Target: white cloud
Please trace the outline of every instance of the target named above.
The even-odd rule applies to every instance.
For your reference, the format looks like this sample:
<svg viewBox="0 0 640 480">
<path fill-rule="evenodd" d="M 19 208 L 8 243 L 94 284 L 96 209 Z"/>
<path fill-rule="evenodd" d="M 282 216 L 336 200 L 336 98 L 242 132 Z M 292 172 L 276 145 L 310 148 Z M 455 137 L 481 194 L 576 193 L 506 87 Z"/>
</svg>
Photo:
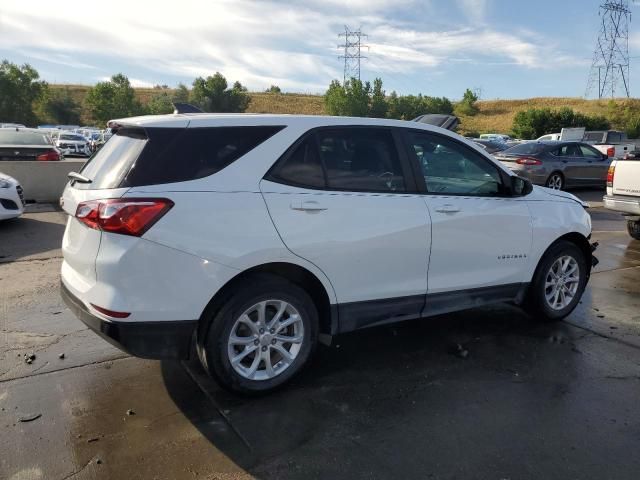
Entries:
<svg viewBox="0 0 640 480">
<path fill-rule="evenodd" d="M 484 23 L 489 5 L 489 0 L 456 0 L 459 10 L 476 26 Z"/>
</svg>

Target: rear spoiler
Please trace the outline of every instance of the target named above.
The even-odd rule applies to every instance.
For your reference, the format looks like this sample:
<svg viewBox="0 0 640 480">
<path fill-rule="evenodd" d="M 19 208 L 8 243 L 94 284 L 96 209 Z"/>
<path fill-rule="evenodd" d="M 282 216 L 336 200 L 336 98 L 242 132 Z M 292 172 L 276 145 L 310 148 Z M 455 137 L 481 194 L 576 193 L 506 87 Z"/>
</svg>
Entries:
<svg viewBox="0 0 640 480">
<path fill-rule="evenodd" d="M 436 114 L 426 114 L 418 117 L 413 120 L 415 122 L 428 124 L 436 126 L 447 129 L 455 132 L 460 123 L 460 121 L 458 117 L 454 115 Z"/>
</svg>

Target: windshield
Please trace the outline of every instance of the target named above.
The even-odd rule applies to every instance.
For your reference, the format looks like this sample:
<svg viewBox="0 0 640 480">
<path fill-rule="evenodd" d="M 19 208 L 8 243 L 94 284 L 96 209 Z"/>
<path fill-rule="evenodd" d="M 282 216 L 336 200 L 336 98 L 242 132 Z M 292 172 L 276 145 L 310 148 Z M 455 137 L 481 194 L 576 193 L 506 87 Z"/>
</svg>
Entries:
<svg viewBox="0 0 640 480">
<path fill-rule="evenodd" d="M 525 143 L 514 146 L 502 152 L 504 154 L 520 154 L 531 155 L 540 153 L 546 148 L 545 144 L 534 142 Z"/>
<path fill-rule="evenodd" d="M 49 145 L 50 143 L 48 137 L 45 133 L 41 133 L 28 131 L 0 130 L 0 145 Z"/>
<path fill-rule="evenodd" d="M 80 135 L 65 134 L 61 134 L 59 138 L 61 139 L 59 140 L 79 141 L 85 141 L 85 138 Z"/>
</svg>

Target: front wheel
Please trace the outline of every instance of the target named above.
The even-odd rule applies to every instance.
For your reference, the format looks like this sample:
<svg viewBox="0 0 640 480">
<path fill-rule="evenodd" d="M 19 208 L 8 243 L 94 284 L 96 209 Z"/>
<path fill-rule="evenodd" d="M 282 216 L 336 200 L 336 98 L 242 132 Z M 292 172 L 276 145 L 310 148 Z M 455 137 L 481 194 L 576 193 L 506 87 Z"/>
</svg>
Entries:
<svg viewBox="0 0 640 480">
<path fill-rule="evenodd" d="M 545 186 L 552 189 L 559 190 L 563 190 L 564 186 L 564 179 L 562 175 L 558 172 L 553 172 L 547 180 Z"/>
<path fill-rule="evenodd" d="M 314 351 L 318 334 L 318 313 L 313 301 L 304 290 L 280 277 L 266 274 L 249 277 L 237 291 L 212 319 L 203 345 L 205 369 L 223 386 L 234 391 L 246 394 L 266 392 L 284 384 L 300 371 Z"/>
<path fill-rule="evenodd" d="M 544 321 L 553 321 L 560 320 L 569 315 L 578 304 L 586 286 L 588 272 L 586 259 L 584 253 L 573 243 L 566 241 L 559 241 L 546 252 L 537 269 L 529 289 L 527 300 L 525 304 L 526 309 L 534 318 Z"/>
<path fill-rule="evenodd" d="M 627 224 L 627 228 L 629 235 L 633 238 L 637 240 L 640 240 L 640 221 L 628 221 Z"/>
</svg>

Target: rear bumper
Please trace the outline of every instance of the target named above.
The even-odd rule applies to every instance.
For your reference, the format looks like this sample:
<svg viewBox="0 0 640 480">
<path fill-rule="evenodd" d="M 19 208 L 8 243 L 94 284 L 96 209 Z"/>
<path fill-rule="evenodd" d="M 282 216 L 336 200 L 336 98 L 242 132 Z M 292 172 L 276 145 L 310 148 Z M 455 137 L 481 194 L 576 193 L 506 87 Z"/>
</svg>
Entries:
<svg viewBox="0 0 640 480">
<path fill-rule="evenodd" d="M 192 337 L 197 325 L 197 320 L 168 321 L 152 322 L 127 322 L 106 320 L 96 316 L 88 310 L 82 301 L 70 292 L 68 288 L 61 281 L 61 296 L 68 307 L 80 320 L 101 337 L 118 348 L 136 357 L 152 359 L 188 359 L 190 350 Z"/>
<path fill-rule="evenodd" d="M 634 215 L 640 215 L 640 197 L 627 197 L 619 196 L 613 195 L 615 196 L 603 196 L 603 203 L 605 208 L 624 213 Z"/>
</svg>

